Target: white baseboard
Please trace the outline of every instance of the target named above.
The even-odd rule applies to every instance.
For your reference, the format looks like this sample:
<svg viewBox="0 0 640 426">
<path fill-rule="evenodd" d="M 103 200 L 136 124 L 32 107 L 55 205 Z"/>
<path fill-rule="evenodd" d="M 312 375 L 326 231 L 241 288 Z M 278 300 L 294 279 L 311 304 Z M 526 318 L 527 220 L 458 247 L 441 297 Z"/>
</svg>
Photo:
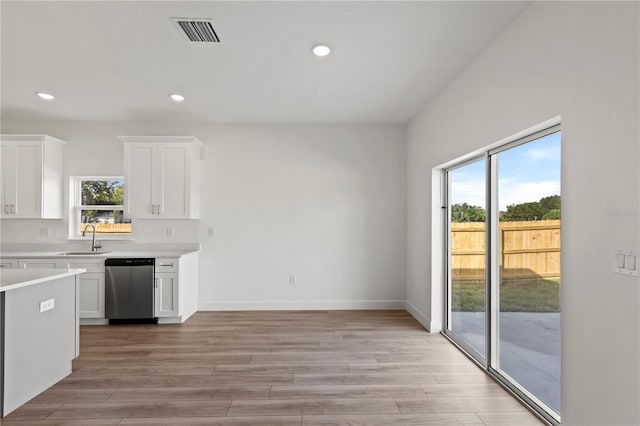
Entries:
<svg viewBox="0 0 640 426">
<path fill-rule="evenodd" d="M 198 307 L 198 311 L 233 311 L 256 310 L 364 310 L 405 309 L 405 300 L 356 300 L 354 301 L 221 301 L 200 301 Z"/>
<path fill-rule="evenodd" d="M 100 318 L 82 318 L 80 319 L 79 320 L 79 324 L 82 325 L 108 325 L 108 319 Z"/>
<path fill-rule="evenodd" d="M 408 301 L 405 301 L 405 309 L 424 327 L 431 333 L 439 333 L 442 329 L 442 321 L 432 321 L 427 318 L 426 315 Z"/>
<path fill-rule="evenodd" d="M 425 329 L 430 330 L 429 325 L 430 325 L 428 320 L 424 314 L 417 308 L 414 305 L 407 301 L 405 301 L 405 307 L 406 311 L 410 313 Z"/>
<path fill-rule="evenodd" d="M 158 319 L 158 324 L 180 324 L 184 322 L 185 320 L 181 317 L 161 317 L 159 318 Z"/>
</svg>

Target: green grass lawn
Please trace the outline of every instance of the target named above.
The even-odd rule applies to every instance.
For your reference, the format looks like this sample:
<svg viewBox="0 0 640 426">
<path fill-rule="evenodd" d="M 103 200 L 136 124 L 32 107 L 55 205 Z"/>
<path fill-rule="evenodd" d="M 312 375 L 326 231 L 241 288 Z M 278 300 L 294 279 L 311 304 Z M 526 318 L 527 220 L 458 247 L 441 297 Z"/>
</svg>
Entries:
<svg viewBox="0 0 640 426">
<path fill-rule="evenodd" d="M 527 280 L 511 280 L 503 282 L 500 287 L 500 312 L 559 312 L 559 292 L 560 284 L 559 280 L 531 279 Z M 485 310 L 485 292 L 484 283 L 475 281 L 453 281 L 452 286 L 452 311 L 480 312 Z"/>
</svg>

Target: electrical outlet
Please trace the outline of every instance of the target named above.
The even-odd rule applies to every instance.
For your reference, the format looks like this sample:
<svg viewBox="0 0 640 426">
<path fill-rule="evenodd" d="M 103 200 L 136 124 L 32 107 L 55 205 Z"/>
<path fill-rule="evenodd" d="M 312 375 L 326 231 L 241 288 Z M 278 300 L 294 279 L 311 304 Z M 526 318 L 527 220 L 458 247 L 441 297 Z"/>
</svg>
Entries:
<svg viewBox="0 0 640 426">
<path fill-rule="evenodd" d="M 43 227 L 41 228 L 40 229 L 40 237 L 49 237 L 50 235 L 50 228 L 48 227 Z"/>
<path fill-rule="evenodd" d="M 40 305 L 40 311 L 41 313 L 49 310 L 54 309 L 55 303 L 55 299 L 50 299 L 39 303 L 41 304 Z"/>
<path fill-rule="evenodd" d="M 289 278 L 289 284 L 292 285 L 296 284 L 296 277 L 294 275 L 290 275 Z"/>
</svg>

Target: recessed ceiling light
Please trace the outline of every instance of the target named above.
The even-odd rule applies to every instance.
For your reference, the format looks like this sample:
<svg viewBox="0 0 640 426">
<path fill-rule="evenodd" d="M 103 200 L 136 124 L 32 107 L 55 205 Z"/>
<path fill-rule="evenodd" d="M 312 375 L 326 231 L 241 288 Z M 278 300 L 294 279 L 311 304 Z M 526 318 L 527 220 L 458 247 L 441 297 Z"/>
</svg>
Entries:
<svg viewBox="0 0 640 426">
<path fill-rule="evenodd" d="M 331 50 L 327 45 L 321 44 L 317 44 L 319 45 L 315 45 L 312 49 L 312 51 L 316 56 L 323 57 L 328 55 L 332 51 Z"/>
<path fill-rule="evenodd" d="M 52 95 L 48 93 L 42 92 L 36 92 L 36 95 L 40 97 L 41 99 L 49 101 L 50 101 L 56 98 Z"/>
<path fill-rule="evenodd" d="M 175 102 L 180 102 L 184 101 L 185 97 L 179 94 L 169 94 L 170 98 Z"/>
</svg>

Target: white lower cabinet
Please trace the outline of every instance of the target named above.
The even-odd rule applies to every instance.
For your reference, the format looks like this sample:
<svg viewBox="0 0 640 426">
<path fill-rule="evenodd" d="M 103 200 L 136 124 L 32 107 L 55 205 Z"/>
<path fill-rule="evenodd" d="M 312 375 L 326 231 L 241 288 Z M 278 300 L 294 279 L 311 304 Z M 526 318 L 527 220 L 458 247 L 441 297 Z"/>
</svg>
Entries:
<svg viewBox="0 0 640 426">
<path fill-rule="evenodd" d="M 86 273 L 79 276 L 80 295 L 79 312 L 80 318 L 105 318 L 105 275 L 97 273 Z"/>
<path fill-rule="evenodd" d="M 179 317 L 181 313 L 179 301 L 179 268 L 180 258 L 156 258 L 155 263 L 155 292 L 154 296 L 155 304 L 155 316 L 159 318 L 174 317 Z"/>
<path fill-rule="evenodd" d="M 198 253 L 194 252 L 177 257 L 156 258 L 155 265 L 155 315 L 160 323 L 183 323 L 197 311 L 198 267 Z"/>
<path fill-rule="evenodd" d="M 155 316 L 159 318 L 164 317 L 179 317 L 179 296 L 178 273 L 155 273 Z"/>
<path fill-rule="evenodd" d="M 80 318 L 105 318 L 105 282 L 104 259 L 70 259 L 63 261 L 62 267 L 70 269 L 81 268 L 86 269 L 86 272 L 78 276 L 79 280 L 80 293 L 79 298 L 79 312 Z"/>
<path fill-rule="evenodd" d="M 79 287 L 79 314 L 80 318 L 105 318 L 105 284 L 104 259 L 72 259 L 50 258 L 30 258 L 28 259 L 3 259 L 1 263 L 7 267 L 18 267 L 23 269 L 40 268 L 46 268 L 55 269 L 59 268 L 72 269 L 81 268 L 86 269 L 86 273 L 78 275 Z"/>
<path fill-rule="evenodd" d="M 197 311 L 198 265 L 198 254 L 194 252 L 177 257 L 157 258 L 155 262 L 154 303 L 154 313 L 161 323 L 180 323 L 185 321 Z M 43 268 L 86 269 L 85 273 L 78 275 L 79 285 L 79 317 L 87 320 L 86 324 L 93 324 L 104 323 L 105 317 L 105 275 L 104 258 L 94 258 L 42 257 L 44 258 L 0 259 L 0 268 Z"/>
</svg>

